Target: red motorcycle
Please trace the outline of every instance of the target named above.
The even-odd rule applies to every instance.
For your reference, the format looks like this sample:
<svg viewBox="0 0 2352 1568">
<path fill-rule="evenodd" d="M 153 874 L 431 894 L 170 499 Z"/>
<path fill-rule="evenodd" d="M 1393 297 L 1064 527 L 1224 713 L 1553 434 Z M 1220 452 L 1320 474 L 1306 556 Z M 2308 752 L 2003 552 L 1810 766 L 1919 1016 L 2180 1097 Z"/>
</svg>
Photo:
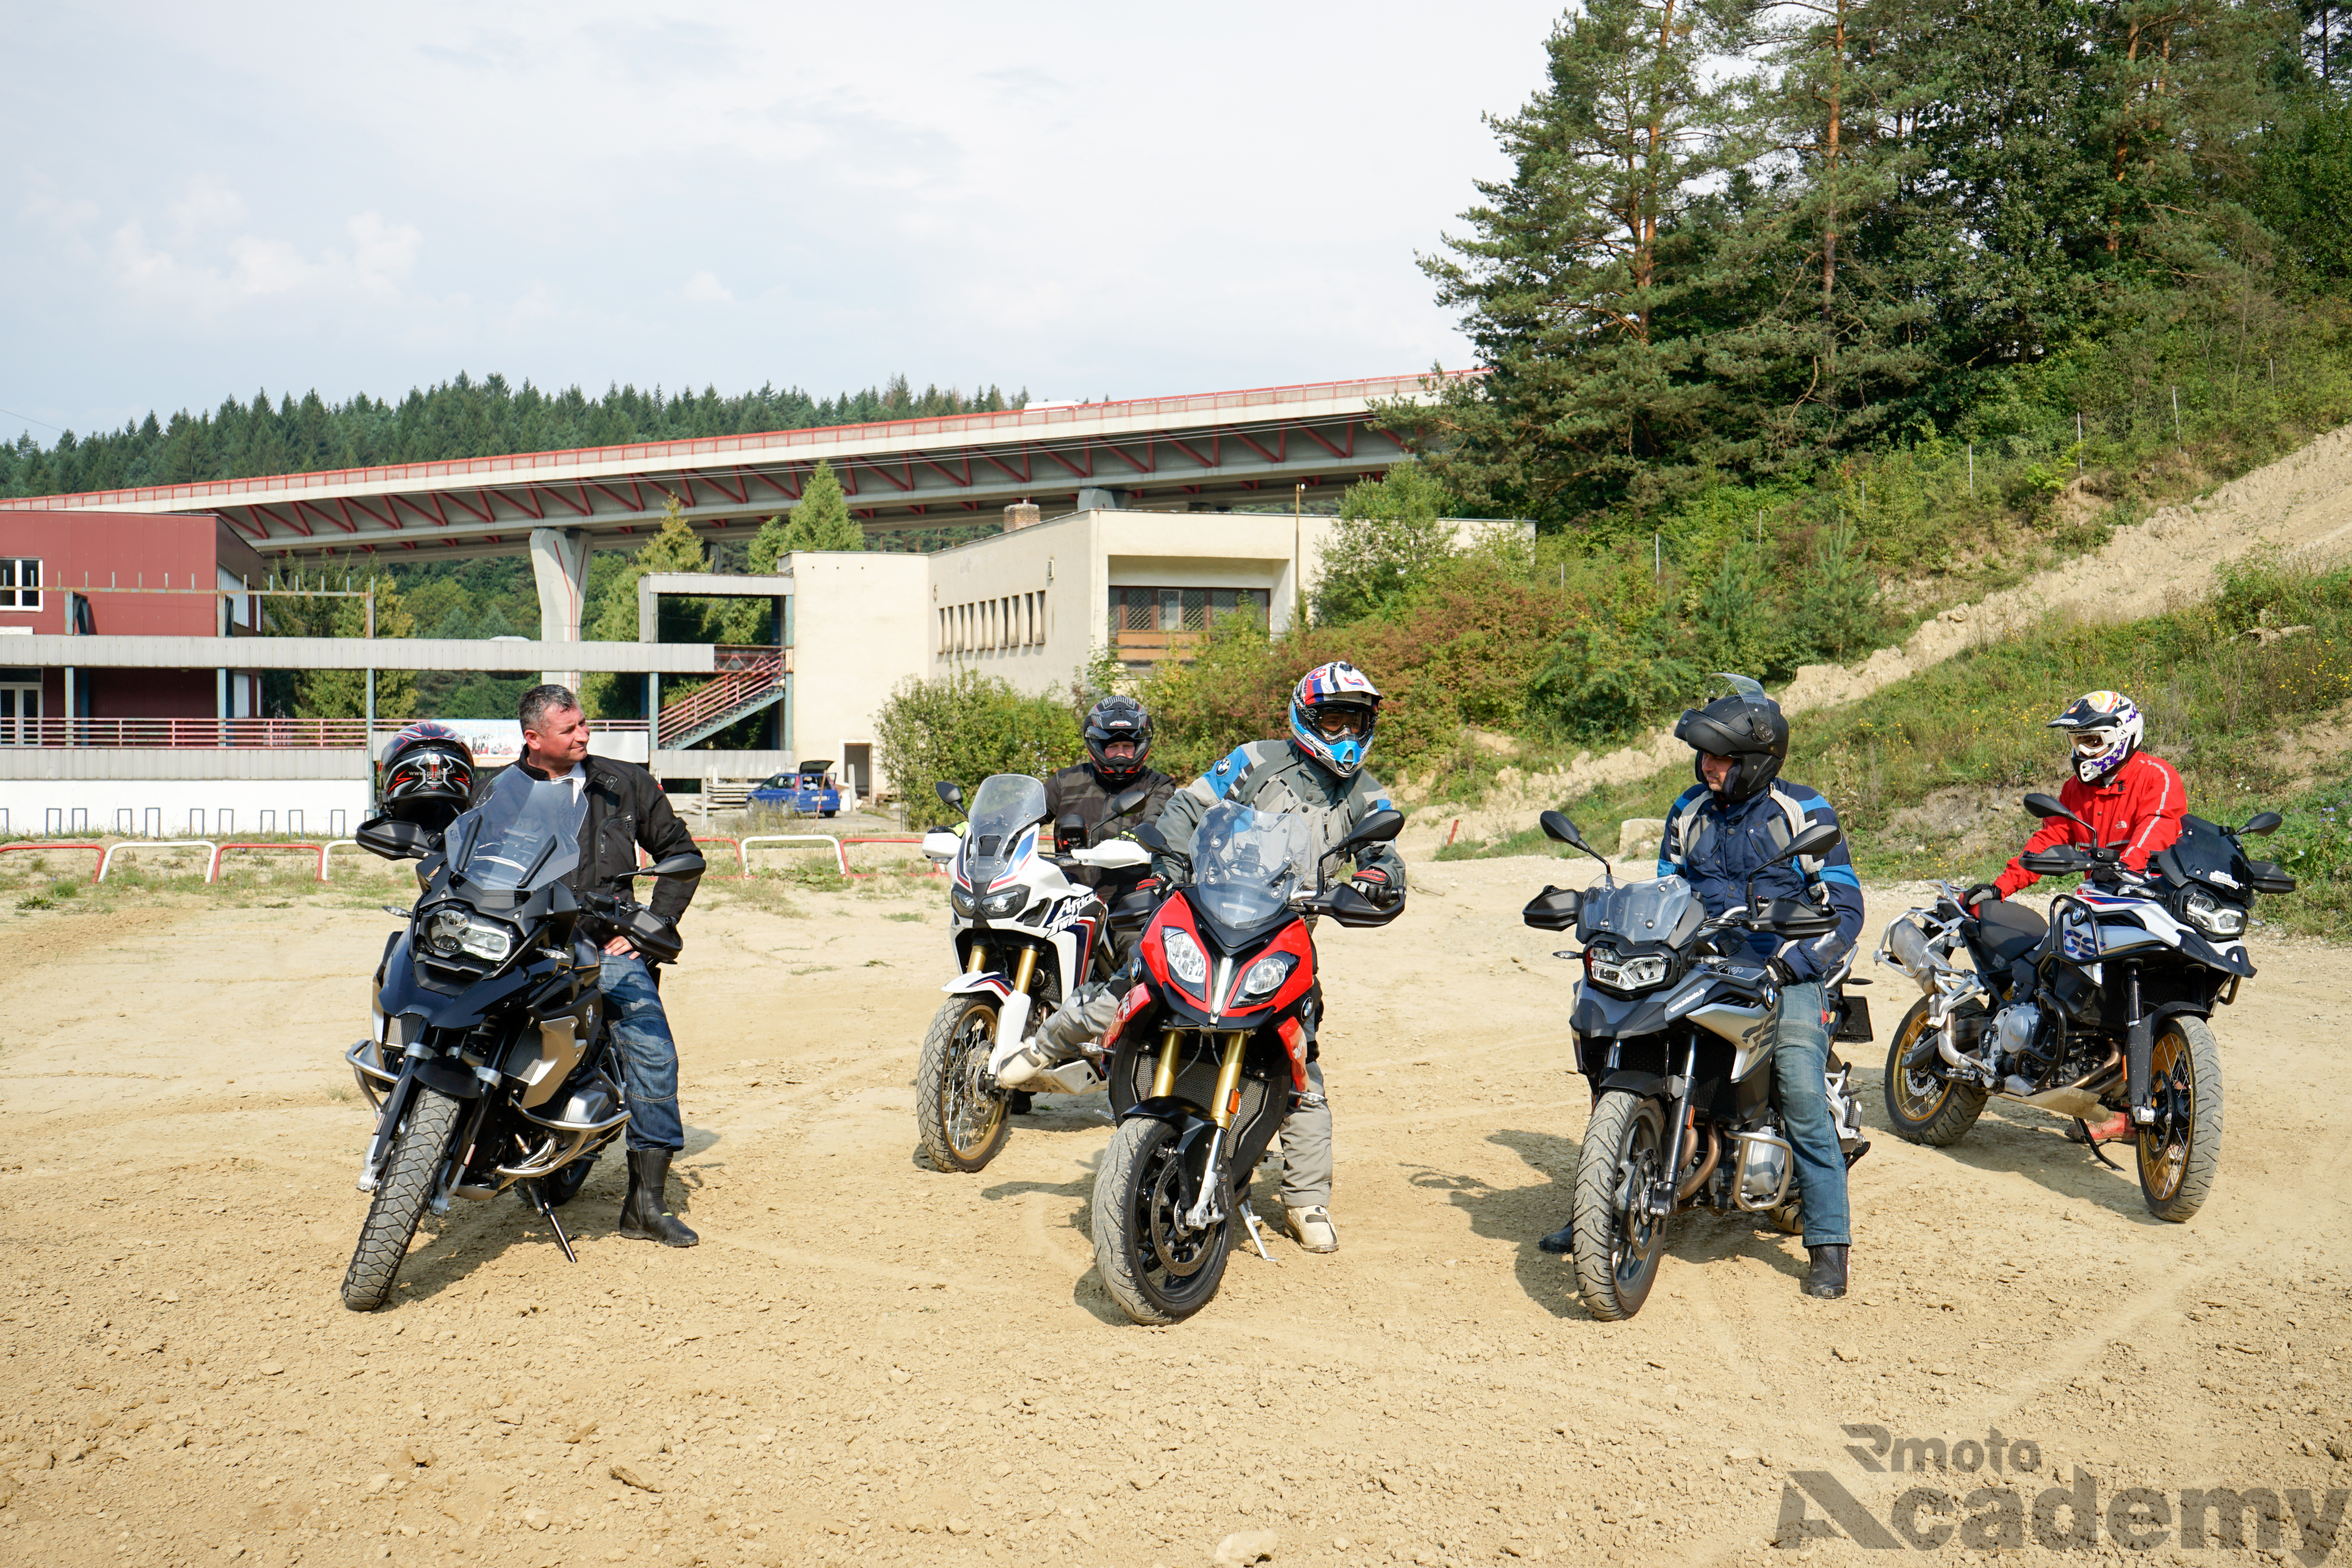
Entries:
<svg viewBox="0 0 2352 1568">
<path fill-rule="evenodd" d="M 1376 812 L 1331 849 L 1318 853 L 1314 819 L 1219 802 L 1201 822 L 1190 857 L 1174 849 L 1154 826 L 1137 829 L 1136 839 L 1180 869 L 1178 884 L 1152 918 L 1137 949 L 1143 975 L 1125 997 L 1103 1046 L 1110 1059 L 1108 1087 L 1119 1126 L 1099 1168 L 1092 1206 L 1096 1258 L 1108 1291 L 1135 1321 L 1163 1326 L 1191 1317 L 1216 1294 L 1229 1256 L 1236 1216 L 1265 1252 L 1247 1195 L 1248 1179 L 1307 1082 L 1307 1013 L 1318 1003 L 1316 954 L 1307 920 L 1324 914 L 1346 927 L 1384 926 L 1402 913 L 1402 898 L 1383 908 L 1345 882 L 1326 891 L 1323 868 L 1335 859 L 1393 839 L 1404 823 L 1396 811 Z"/>
</svg>

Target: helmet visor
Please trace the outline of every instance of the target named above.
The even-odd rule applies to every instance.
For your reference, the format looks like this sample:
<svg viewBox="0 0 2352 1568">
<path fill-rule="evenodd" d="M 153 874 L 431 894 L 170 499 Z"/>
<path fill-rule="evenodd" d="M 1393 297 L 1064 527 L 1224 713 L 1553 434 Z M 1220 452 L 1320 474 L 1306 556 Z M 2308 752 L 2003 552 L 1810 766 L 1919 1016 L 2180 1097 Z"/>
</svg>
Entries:
<svg viewBox="0 0 2352 1568">
<path fill-rule="evenodd" d="M 1326 739 L 1335 741 L 1349 738 L 1364 738 L 1370 733 L 1373 718 L 1369 710 L 1359 707 L 1325 704 L 1311 710 L 1308 719 L 1318 733 Z"/>
</svg>

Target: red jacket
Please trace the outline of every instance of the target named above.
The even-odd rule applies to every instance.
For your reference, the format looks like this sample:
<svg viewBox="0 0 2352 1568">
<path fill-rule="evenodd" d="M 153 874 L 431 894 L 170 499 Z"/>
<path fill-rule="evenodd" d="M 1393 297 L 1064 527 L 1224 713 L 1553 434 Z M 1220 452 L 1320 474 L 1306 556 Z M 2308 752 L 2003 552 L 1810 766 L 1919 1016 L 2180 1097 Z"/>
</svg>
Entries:
<svg viewBox="0 0 2352 1568">
<path fill-rule="evenodd" d="M 2084 784 L 2078 775 L 2068 777 L 2059 794 L 2061 804 L 2091 825 L 2098 843 L 2108 844 L 2125 838 L 2124 865 L 2136 871 L 2180 836 L 2186 789 L 2175 768 L 2147 752 L 2135 752 L 2096 786 Z M 2023 854 L 2062 845 L 2091 842 L 2093 837 L 2070 820 L 2048 818 L 2025 846 Z M 2004 897 L 2011 896 L 2040 879 L 2013 858 L 1996 881 Z"/>
</svg>

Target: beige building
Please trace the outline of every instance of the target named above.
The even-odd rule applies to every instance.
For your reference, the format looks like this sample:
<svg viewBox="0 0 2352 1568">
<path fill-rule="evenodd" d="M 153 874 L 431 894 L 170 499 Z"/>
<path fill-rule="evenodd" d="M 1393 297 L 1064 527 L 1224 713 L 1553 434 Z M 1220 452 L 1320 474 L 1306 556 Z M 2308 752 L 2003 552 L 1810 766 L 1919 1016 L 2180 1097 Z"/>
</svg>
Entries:
<svg viewBox="0 0 2352 1568">
<path fill-rule="evenodd" d="M 1034 507 L 1007 508 L 1007 532 L 925 556 L 861 552 L 794 554 L 781 565 L 790 579 L 791 689 L 786 701 L 784 747 L 797 758 L 832 759 L 862 795 L 875 786 L 876 720 L 893 689 L 908 678 L 934 678 L 968 666 L 1032 694 L 1064 689 L 1100 647 L 1139 668 L 1184 650 L 1218 614 L 1246 608 L 1283 629 L 1291 620 L 1301 571 L 1311 584 L 1332 520 L 1275 515 L 1091 510 L 1038 521 Z"/>
</svg>

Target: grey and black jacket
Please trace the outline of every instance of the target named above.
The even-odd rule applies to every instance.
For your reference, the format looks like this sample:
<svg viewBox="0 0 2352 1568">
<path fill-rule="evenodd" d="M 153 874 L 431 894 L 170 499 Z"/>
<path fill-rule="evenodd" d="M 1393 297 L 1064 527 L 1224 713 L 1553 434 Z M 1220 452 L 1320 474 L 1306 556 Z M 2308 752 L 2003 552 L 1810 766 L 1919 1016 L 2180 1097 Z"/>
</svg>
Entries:
<svg viewBox="0 0 2352 1568">
<path fill-rule="evenodd" d="M 1374 812 L 1392 807 L 1385 788 L 1366 772 L 1341 780 L 1306 756 L 1287 740 L 1268 740 L 1244 743 L 1174 795 L 1156 825 L 1171 846 L 1189 854 L 1200 822 L 1213 805 L 1226 799 L 1263 811 L 1302 813 L 1317 820 L 1320 848 L 1328 850 Z M 1373 873 L 1401 898 L 1406 888 L 1405 866 L 1391 844 L 1368 847 L 1356 858 L 1360 874 Z"/>
</svg>

